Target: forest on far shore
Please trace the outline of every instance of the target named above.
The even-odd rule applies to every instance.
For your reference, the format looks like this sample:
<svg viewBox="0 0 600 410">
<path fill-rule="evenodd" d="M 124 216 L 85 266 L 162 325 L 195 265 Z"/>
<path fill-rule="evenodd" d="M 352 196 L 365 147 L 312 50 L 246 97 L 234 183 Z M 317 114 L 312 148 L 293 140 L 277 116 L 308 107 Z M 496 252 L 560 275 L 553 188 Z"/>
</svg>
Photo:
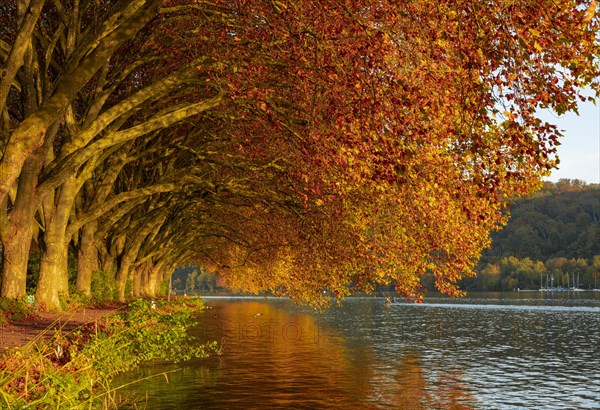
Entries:
<svg viewBox="0 0 600 410">
<path fill-rule="evenodd" d="M 586 184 L 580 180 L 561 179 L 557 183 L 545 182 L 543 188 L 532 197 L 516 201 L 510 210 L 511 216 L 509 222 L 503 229 L 492 234 L 492 247 L 484 252 L 477 268 L 477 277 L 464 279 L 461 288 L 470 291 L 503 291 L 519 289 L 538 289 L 542 285 L 573 287 L 573 283 L 583 289 L 600 287 L 600 184 Z M 222 290 L 216 276 L 195 267 L 179 268 L 173 276 L 175 288 L 182 292 L 190 293 Z M 429 289 L 433 289 L 433 278 L 425 276 L 422 284 Z"/>
<path fill-rule="evenodd" d="M 467 290 L 493 290 L 538 289 L 541 285 L 541 280 L 546 287 L 546 280 L 554 286 L 573 287 L 573 280 L 580 288 L 587 289 L 600 286 L 600 184 L 588 184 L 579 180 L 562 179 L 555 183 L 545 182 L 543 188 L 530 198 L 519 200 L 510 208 L 511 217 L 508 223 L 502 230 L 492 233 L 492 248 L 484 252 L 477 268 L 477 277 L 463 280 L 463 288 Z"/>
</svg>

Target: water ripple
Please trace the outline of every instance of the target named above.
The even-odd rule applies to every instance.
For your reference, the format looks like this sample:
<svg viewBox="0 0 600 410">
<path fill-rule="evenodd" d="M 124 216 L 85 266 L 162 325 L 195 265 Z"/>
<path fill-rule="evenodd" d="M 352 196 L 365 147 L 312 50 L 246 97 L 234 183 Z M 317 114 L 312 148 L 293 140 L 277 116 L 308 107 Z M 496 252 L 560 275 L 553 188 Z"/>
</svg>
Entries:
<svg viewBox="0 0 600 410">
<path fill-rule="evenodd" d="M 516 294 L 482 299 L 474 296 L 458 302 L 434 297 L 423 305 L 401 304 L 386 307 L 381 300 L 356 299 L 318 314 L 282 300 L 210 300 L 213 316 L 207 318 L 197 334 L 205 340 L 226 340 L 223 356 L 184 366 L 183 371 L 166 386 L 160 377 L 144 387 L 149 393 L 148 409 L 187 408 L 219 409 L 223 408 L 366 409 L 447 409 L 454 408 L 483 410 L 544 409 L 600 409 L 600 298 L 585 296 Z M 122 377 L 125 382 L 146 375 L 133 373 Z M 165 371 L 161 366 L 143 370 L 149 372 Z"/>
</svg>

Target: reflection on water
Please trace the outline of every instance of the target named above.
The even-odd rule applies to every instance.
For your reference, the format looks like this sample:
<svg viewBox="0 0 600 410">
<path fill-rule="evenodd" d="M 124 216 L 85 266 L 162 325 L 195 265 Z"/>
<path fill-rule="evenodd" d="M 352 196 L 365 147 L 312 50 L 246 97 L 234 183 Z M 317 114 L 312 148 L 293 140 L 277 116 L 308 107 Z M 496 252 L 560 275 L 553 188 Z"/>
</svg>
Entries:
<svg viewBox="0 0 600 410">
<path fill-rule="evenodd" d="M 146 409 L 183 408 L 310 408 L 483 409 L 600 409 L 600 297 L 599 293 L 583 292 L 576 295 L 554 295 L 531 293 L 493 294 L 479 295 L 458 301 L 431 297 L 423 307 L 403 304 L 386 306 L 381 299 L 351 299 L 320 314 L 294 305 L 287 300 L 207 299 L 207 305 L 213 307 L 201 315 L 202 324 L 195 330 L 202 340 L 220 340 L 224 351 L 222 356 L 180 365 L 154 365 L 123 376 L 115 381 L 116 385 L 169 370 L 179 371 L 138 383 L 134 388 L 148 394 Z"/>
</svg>

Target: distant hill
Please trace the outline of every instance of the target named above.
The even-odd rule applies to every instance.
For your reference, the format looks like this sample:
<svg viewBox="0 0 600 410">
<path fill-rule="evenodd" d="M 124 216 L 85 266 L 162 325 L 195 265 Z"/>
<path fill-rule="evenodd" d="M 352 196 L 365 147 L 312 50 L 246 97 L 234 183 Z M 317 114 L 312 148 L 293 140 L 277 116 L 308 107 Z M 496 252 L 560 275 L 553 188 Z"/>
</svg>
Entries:
<svg viewBox="0 0 600 410">
<path fill-rule="evenodd" d="M 518 200 L 510 209 L 511 217 L 506 227 L 492 234 L 492 248 L 484 252 L 478 267 L 478 278 L 465 280 L 462 286 L 472 290 L 509 290 L 519 288 L 536 288 L 540 286 L 540 280 L 545 280 L 546 274 L 555 276 L 554 285 L 572 286 L 573 275 L 579 275 L 580 287 L 587 288 L 600 285 L 600 184 L 587 184 L 578 180 L 561 180 L 557 183 L 545 182 L 543 189 L 530 198 Z"/>
<path fill-rule="evenodd" d="M 543 190 L 537 193 L 535 197 L 518 201 L 510 209 L 511 217 L 506 227 L 492 235 L 493 243 L 492 248 L 484 256 L 484 261 L 490 261 L 504 256 L 527 257 L 538 260 L 546 260 L 560 257 L 589 259 L 600 253 L 600 185 L 586 185 L 579 183 L 571 183 L 568 179 L 556 184 L 546 183 Z"/>
</svg>

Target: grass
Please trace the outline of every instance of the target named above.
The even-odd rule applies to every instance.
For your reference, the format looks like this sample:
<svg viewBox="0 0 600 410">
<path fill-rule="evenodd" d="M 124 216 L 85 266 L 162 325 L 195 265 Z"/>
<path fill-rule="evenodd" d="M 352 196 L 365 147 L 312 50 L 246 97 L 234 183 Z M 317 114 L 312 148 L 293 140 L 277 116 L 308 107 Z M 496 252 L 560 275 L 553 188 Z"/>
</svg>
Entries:
<svg viewBox="0 0 600 410">
<path fill-rule="evenodd" d="M 195 324 L 191 314 L 204 307 L 200 300 L 180 300 L 172 302 L 135 299 L 123 312 L 83 326 L 69 333 L 58 332 L 48 339 L 39 337 L 23 348 L 9 350 L 0 355 L 0 408 L 19 409 L 36 409 L 41 408 L 64 409 L 117 408 L 116 389 L 111 387 L 110 380 L 117 374 L 134 368 L 144 362 L 159 360 L 176 362 L 205 357 L 212 353 L 218 353 L 216 342 L 200 345 L 186 331 Z"/>
</svg>

